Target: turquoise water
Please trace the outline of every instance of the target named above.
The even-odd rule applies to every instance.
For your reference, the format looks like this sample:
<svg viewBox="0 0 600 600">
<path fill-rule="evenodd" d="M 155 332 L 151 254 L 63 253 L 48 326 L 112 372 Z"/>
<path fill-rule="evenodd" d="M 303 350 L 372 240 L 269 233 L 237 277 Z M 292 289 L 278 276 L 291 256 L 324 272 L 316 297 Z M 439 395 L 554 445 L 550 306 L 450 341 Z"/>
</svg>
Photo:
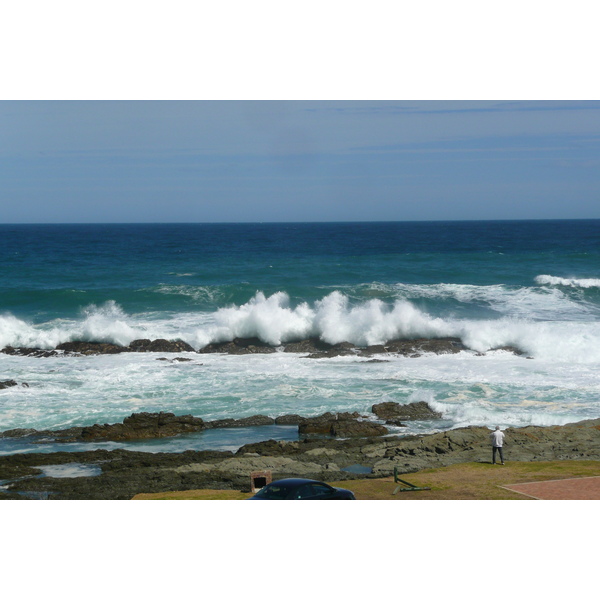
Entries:
<svg viewBox="0 0 600 600">
<path fill-rule="evenodd" d="M 30 386 L 0 390 L 0 430 L 20 427 L 53 428 L 119 421 L 133 412 L 163 410 L 211 419 L 293 413 L 309 416 L 330 410 L 369 410 L 374 402 L 425 400 L 441 411 L 450 427 L 471 424 L 496 425 L 557 424 L 599 416 L 600 306 L 600 221 L 519 221 L 499 222 L 296 224 L 0 225 L 0 348 L 9 345 L 48 348 L 69 340 L 107 341 L 125 345 L 137 338 L 182 339 L 198 349 L 211 342 L 256 336 L 273 345 L 315 335 L 333 344 L 344 340 L 365 346 L 397 338 L 459 336 L 470 350 L 452 356 L 392 357 L 385 363 L 368 363 L 352 356 L 313 361 L 288 353 L 255 356 L 191 355 L 191 363 L 165 363 L 152 354 L 34 359 L 0 354 L 0 378 L 27 382 Z M 510 344 L 521 347 L 534 360 L 491 349 Z"/>
</svg>

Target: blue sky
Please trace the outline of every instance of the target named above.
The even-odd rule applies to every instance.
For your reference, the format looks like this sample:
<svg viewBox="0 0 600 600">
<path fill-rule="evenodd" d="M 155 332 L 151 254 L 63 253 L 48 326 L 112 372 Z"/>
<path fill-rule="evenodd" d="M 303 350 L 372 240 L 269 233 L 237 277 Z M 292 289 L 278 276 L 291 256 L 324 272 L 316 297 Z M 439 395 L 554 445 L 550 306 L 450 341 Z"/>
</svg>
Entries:
<svg viewBox="0 0 600 600">
<path fill-rule="evenodd" d="M 6 223 L 117 222 L 209 222 L 600 218 L 600 101 L 60 101 L 0 101 L 0 221 Z"/>
</svg>

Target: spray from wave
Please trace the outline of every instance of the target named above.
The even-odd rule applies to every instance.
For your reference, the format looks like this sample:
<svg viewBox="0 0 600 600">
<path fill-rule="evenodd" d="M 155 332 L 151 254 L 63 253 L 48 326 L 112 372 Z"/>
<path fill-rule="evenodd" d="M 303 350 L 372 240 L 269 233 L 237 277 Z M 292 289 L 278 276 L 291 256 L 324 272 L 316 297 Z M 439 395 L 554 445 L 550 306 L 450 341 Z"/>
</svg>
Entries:
<svg viewBox="0 0 600 600">
<path fill-rule="evenodd" d="M 515 346 L 534 357 L 563 361 L 592 362 L 600 360 L 600 323 L 589 319 L 581 322 L 549 320 L 543 321 L 507 316 L 496 319 L 462 319 L 434 316 L 418 308 L 409 301 L 399 299 L 390 304 L 376 298 L 355 305 L 342 292 L 336 291 L 311 304 L 304 302 L 292 307 L 289 296 L 282 291 L 269 296 L 259 292 L 245 304 L 221 308 L 214 312 L 141 314 L 128 316 L 113 300 L 100 306 L 92 305 L 84 309 L 79 320 L 56 320 L 36 326 L 9 315 L 0 317 L 0 347 L 19 346 L 50 349 L 63 342 L 79 340 L 84 341 L 109 342 L 125 346 L 138 338 L 184 340 L 198 350 L 210 343 L 256 337 L 272 346 L 316 336 L 331 344 L 347 342 L 360 346 L 382 344 L 397 339 L 459 337 L 470 350 L 482 352 L 505 346 Z"/>
<path fill-rule="evenodd" d="M 145 332 L 144 328 L 134 327 L 128 323 L 129 317 L 112 299 L 101 306 L 89 305 L 81 311 L 82 318 L 78 320 L 59 319 L 38 325 L 32 324 L 17 318 L 12 315 L 5 315 L 0 317 L 0 347 L 12 346 L 17 347 L 30 347 L 46 349 L 51 349 L 64 342 L 73 341 L 108 342 L 125 346 L 135 339 L 144 336 Z"/>
</svg>

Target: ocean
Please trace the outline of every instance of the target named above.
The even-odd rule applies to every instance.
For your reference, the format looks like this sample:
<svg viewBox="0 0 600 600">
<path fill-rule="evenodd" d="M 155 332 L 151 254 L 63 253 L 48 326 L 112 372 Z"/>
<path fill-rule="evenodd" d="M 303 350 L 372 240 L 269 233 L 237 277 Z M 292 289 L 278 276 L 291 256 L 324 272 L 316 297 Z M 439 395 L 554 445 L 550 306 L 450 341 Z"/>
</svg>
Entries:
<svg viewBox="0 0 600 600">
<path fill-rule="evenodd" d="M 0 431 L 16 428 L 54 429 L 117 422 L 137 411 L 189 414 L 208 420 L 290 414 L 313 416 L 326 412 L 356 411 L 369 415 L 373 403 L 426 401 L 444 416 L 441 421 L 413 422 L 393 433 L 414 434 L 470 425 L 496 426 L 557 425 L 600 416 L 600 220 L 546 221 L 335 223 L 0 225 L 0 349 L 7 346 L 51 349 L 62 342 L 80 340 L 128 344 L 136 338 L 183 340 L 198 350 L 210 343 L 254 336 L 273 346 L 314 336 L 327 342 L 372 345 L 403 338 L 459 337 L 468 349 L 452 355 L 386 356 L 384 363 L 353 356 L 308 360 L 304 355 L 284 352 L 240 356 L 189 353 L 189 362 L 158 361 L 165 353 L 134 353 L 82 357 L 64 356 L 38 358 L 0 353 L 0 381 L 11 379 L 26 384 L 0 390 Z M 297 439 L 296 427 L 270 426 L 240 430 L 222 429 L 157 441 L 61 445 L 60 449 L 115 448 L 160 451 L 213 448 L 234 449 L 247 442 L 263 439 Z M 57 445 L 36 445 L 9 438 L 0 440 L 0 453 L 57 450 Z M 496 348 L 518 346 L 524 356 Z"/>
</svg>

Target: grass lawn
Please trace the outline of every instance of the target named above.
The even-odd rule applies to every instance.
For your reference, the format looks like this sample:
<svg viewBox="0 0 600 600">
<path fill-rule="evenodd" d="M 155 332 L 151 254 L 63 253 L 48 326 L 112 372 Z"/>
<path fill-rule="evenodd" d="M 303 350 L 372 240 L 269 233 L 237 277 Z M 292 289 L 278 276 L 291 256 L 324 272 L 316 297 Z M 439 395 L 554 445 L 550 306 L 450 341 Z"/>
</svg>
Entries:
<svg viewBox="0 0 600 600">
<path fill-rule="evenodd" d="M 358 500 L 510 500 L 531 500 L 526 496 L 500 487 L 511 484 L 583 477 L 600 476 L 600 461 L 550 461 L 548 462 L 509 462 L 504 466 L 487 463 L 463 463 L 436 469 L 429 469 L 410 474 L 400 475 L 401 479 L 419 487 L 430 487 L 431 490 L 392 493 L 397 486 L 392 477 L 377 479 L 348 480 L 340 482 L 328 482 L 332 485 L 352 490 Z M 216 490 L 189 490 L 151 494 L 138 494 L 132 499 L 139 500 L 241 500 L 249 497 L 253 494 L 236 491 Z"/>
</svg>

